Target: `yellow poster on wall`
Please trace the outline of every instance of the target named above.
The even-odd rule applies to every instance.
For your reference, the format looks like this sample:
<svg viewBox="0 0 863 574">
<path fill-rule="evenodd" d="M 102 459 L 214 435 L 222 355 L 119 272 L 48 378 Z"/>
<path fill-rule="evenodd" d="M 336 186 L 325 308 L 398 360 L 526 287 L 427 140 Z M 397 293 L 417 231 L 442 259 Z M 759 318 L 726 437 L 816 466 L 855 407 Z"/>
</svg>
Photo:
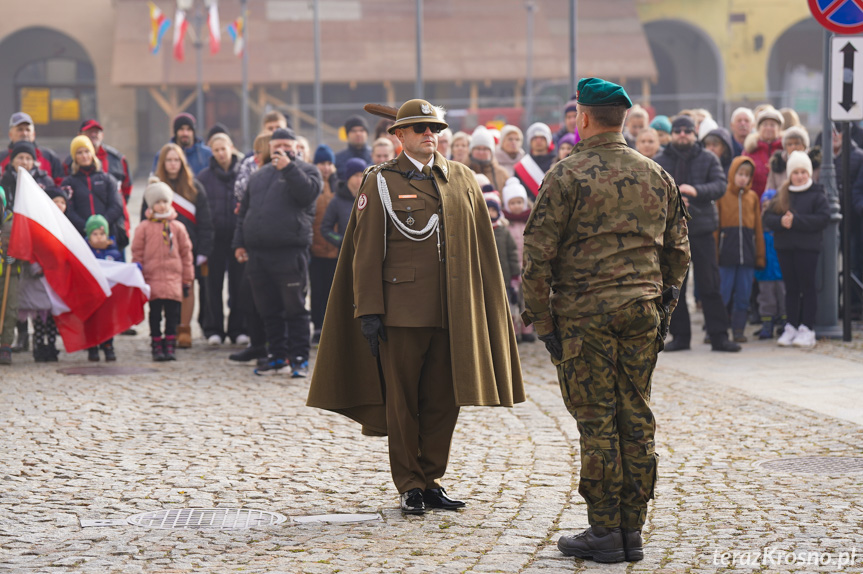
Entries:
<svg viewBox="0 0 863 574">
<path fill-rule="evenodd" d="M 51 116 L 54 121 L 74 121 L 76 122 L 80 120 L 80 103 L 78 99 L 51 99 Z"/>
<path fill-rule="evenodd" d="M 39 88 L 22 88 L 20 93 L 21 103 L 21 111 L 25 113 L 29 114 L 35 124 L 48 124 L 50 120 L 49 113 L 50 90 Z"/>
</svg>

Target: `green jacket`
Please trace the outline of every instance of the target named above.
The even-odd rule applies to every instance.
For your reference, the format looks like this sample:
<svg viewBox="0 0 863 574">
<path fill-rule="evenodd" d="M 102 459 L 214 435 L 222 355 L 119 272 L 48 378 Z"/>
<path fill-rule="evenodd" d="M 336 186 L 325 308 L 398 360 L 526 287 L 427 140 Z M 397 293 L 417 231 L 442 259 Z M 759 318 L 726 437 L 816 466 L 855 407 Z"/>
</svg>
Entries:
<svg viewBox="0 0 863 574">
<path fill-rule="evenodd" d="M 523 285 L 526 309 L 523 315 L 525 323 L 535 323 L 538 336 L 555 330 L 554 317 L 577 318 L 611 312 L 639 301 L 659 298 L 664 288 L 682 285 L 690 259 L 686 211 L 675 183 L 663 169 L 628 146 L 621 132 L 608 132 L 580 141 L 569 157 L 558 163 L 545 177 L 524 233 L 524 258 Z"/>
</svg>

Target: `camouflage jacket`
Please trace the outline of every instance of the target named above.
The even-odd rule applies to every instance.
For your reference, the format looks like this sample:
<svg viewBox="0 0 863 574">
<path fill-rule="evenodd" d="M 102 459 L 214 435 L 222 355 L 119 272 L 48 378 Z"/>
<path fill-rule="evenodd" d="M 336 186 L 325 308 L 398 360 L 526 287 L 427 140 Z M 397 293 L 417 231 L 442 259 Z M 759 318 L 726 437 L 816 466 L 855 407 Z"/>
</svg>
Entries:
<svg viewBox="0 0 863 574">
<path fill-rule="evenodd" d="M 545 177 L 524 232 L 523 286 L 526 310 L 523 315 L 525 321 L 535 323 L 538 335 L 546 335 L 555 329 L 554 317 L 576 318 L 611 312 L 638 301 L 659 298 L 664 288 L 681 285 L 690 261 L 687 221 L 688 217 L 677 187 L 670 176 L 654 162 L 628 147 L 622 134 L 610 131 L 579 142 L 569 157 L 555 165 Z"/>
</svg>

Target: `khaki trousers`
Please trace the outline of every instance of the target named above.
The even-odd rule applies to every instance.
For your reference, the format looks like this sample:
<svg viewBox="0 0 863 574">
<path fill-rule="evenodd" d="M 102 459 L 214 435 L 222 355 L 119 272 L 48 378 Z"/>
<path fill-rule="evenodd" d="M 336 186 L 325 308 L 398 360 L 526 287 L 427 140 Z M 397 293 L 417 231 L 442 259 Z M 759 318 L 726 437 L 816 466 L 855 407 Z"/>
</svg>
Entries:
<svg viewBox="0 0 863 574">
<path fill-rule="evenodd" d="M 455 402 L 448 331 L 440 328 L 427 328 L 387 327 L 387 341 L 381 343 L 380 352 L 381 366 L 385 380 L 387 427 L 391 470 L 394 482 L 400 494 L 415 488 L 440 488 L 439 479 L 445 474 L 454 429 L 458 418 L 459 408 Z"/>
</svg>

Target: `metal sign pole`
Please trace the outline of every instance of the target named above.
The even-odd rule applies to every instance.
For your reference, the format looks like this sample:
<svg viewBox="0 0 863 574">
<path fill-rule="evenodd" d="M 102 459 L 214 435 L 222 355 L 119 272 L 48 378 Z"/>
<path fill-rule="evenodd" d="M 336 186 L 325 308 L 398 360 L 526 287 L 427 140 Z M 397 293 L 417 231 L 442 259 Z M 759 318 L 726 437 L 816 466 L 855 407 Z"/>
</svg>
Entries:
<svg viewBox="0 0 863 574">
<path fill-rule="evenodd" d="M 314 103 L 316 144 L 319 145 L 323 143 L 322 120 L 322 96 L 321 73 L 321 57 L 319 0 L 314 0 L 313 4 L 314 14 Z"/>
<path fill-rule="evenodd" d="M 252 148 L 252 143 L 250 133 L 249 108 L 248 52 L 249 48 L 248 41 L 248 0 L 241 0 L 241 14 L 243 25 L 243 31 L 242 40 L 243 44 L 242 65 L 242 87 L 241 110 L 241 127 L 243 142 L 243 148 L 244 152 Z"/>
<path fill-rule="evenodd" d="M 527 59 L 526 82 L 526 108 L 525 112 L 524 125 L 530 125 L 532 121 L 534 105 L 533 72 L 533 52 L 534 30 L 534 14 L 536 7 L 534 0 L 527 0 L 526 4 L 527 14 Z"/>
<path fill-rule="evenodd" d="M 837 338 L 842 335 L 838 325 L 838 225 L 841 218 L 833 155 L 831 109 L 834 94 L 831 94 L 831 32 L 825 29 L 823 36 L 823 60 L 824 80 L 823 84 L 822 149 L 822 161 L 819 179 L 826 192 L 830 206 L 831 220 L 823 234 L 823 241 L 816 278 L 821 287 L 818 291 L 818 304 L 815 330 L 819 337 Z"/>
<path fill-rule="evenodd" d="M 201 5 L 199 2 L 195 9 L 195 26 L 196 34 L 194 47 L 196 51 L 196 67 L 197 85 L 196 90 L 197 94 L 196 99 L 196 119 L 201 131 L 205 134 L 206 126 L 206 122 L 204 116 L 203 74 L 202 56 L 203 40 L 202 30 L 203 18 Z"/>
<path fill-rule="evenodd" d="M 423 0 L 416 0 L 416 90 L 416 98 L 423 99 L 424 93 L 422 63 L 422 50 L 423 28 Z"/>
<path fill-rule="evenodd" d="M 842 277 L 843 341 L 849 342 L 852 340 L 851 323 L 851 228 L 850 224 L 851 220 L 849 216 L 852 210 L 850 171 L 851 137 L 851 122 L 844 122 L 843 126 L 842 161 L 842 179 L 843 183 L 842 194 L 843 217 L 842 226 L 842 258 L 843 264 Z"/>
<path fill-rule="evenodd" d="M 577 45 L 577 0 L 570 0 L 570 15 L 569 23 L 570 32 L 569 36 L 570 62 L 570 97 L 574 97 L 576 93 L 578 80 L 577 73 L 577 64 L 576 59 Z"/>
</svg>

